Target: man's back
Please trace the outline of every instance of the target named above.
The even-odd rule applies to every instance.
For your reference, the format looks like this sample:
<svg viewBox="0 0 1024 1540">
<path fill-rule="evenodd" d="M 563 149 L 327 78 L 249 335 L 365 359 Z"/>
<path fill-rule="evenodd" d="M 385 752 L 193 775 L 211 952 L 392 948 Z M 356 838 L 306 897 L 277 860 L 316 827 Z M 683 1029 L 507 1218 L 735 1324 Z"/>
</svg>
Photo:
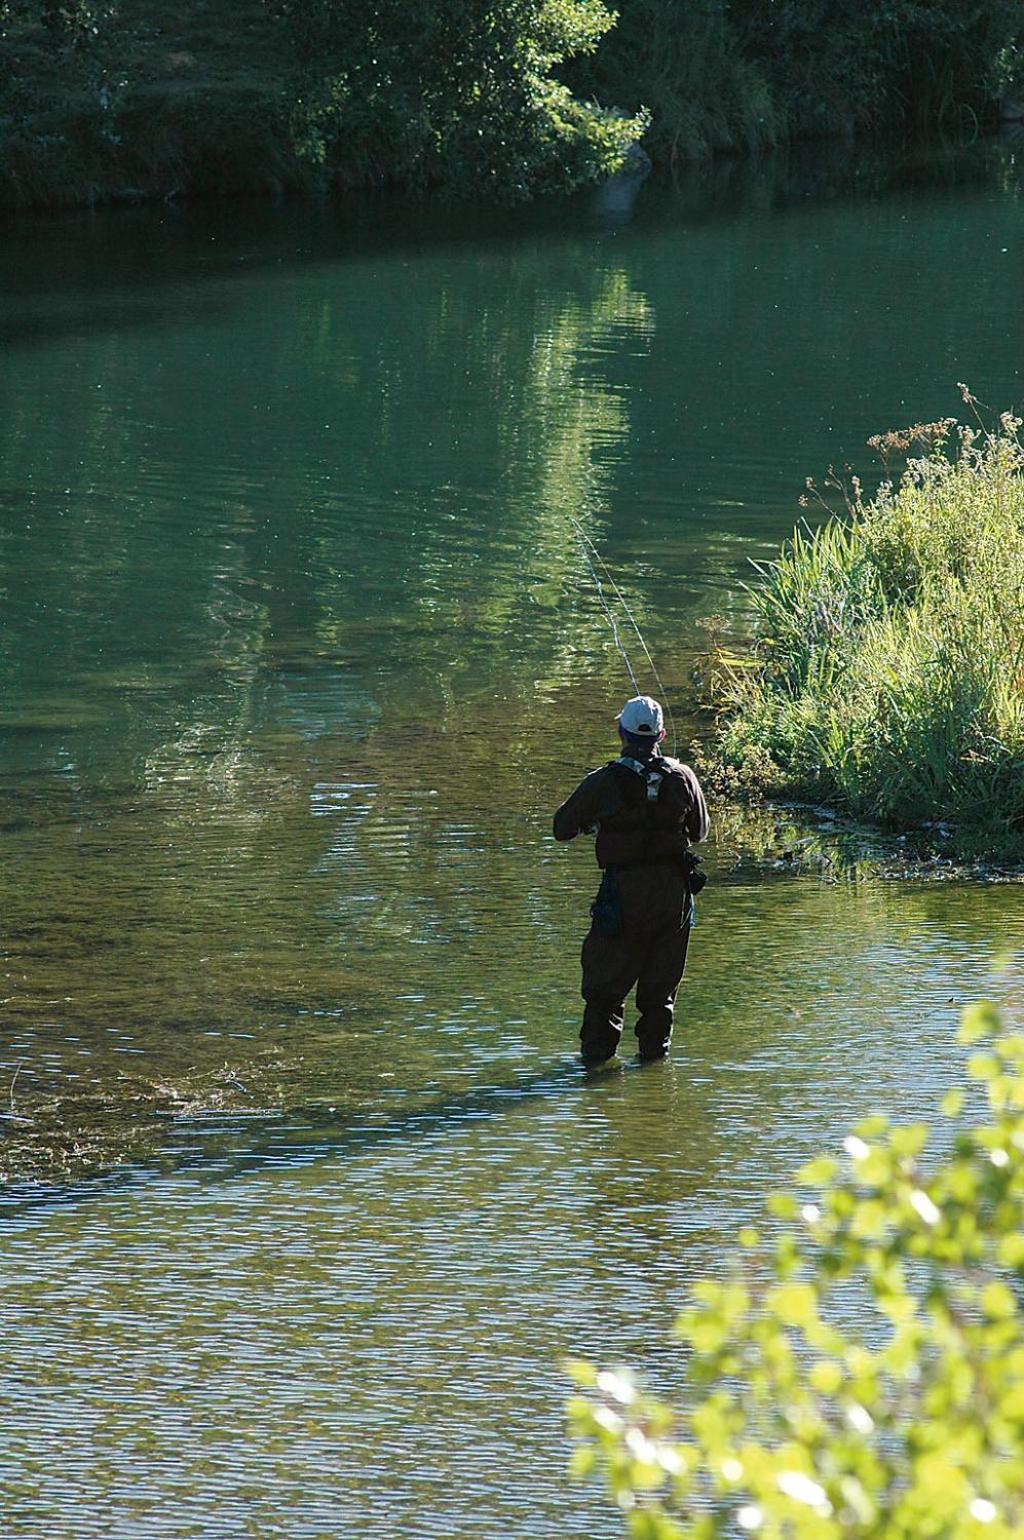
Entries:
<svg viewBox="0 0 1024 1540">
<path fill-rule="evenodd" d="M 600 867 L 636 865 L 678 857 L 707 837 L 709 822 L 707 807 L 697 776 L 688 765 L 658 753 L 641 762 L 626 754 L 587 775 L 554 814 L 553 830 L 556 841 L 569 841 L 586 829 L 597 828 L 596 857 Z"/>
</svg>

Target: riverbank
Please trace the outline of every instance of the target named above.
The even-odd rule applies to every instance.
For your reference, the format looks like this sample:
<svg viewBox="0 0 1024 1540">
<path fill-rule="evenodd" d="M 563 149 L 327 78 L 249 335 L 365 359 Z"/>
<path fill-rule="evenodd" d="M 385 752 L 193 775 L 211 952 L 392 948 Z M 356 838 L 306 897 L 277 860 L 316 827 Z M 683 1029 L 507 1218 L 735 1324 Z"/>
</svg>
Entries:
<svg viewBox="0 0 1024 1540">
<path fill-rule="evenodd" d="M 994 431 L 984 426 L 974 397 L 963 391 L 977 426 L 943 420 L 872 438 L 888 474 L 892 461 L 907 467 L 866 502 L 855 477 L 847 487 L 831 475 L 824 491 L 843 494 L 847 507 L 817 527 L 800 527 L 776 560 L 760 566 L 760 581 L 751 591 L 759 628 L 750 657 L 720 653 L 721 717 L 709 769 L 719 786 L 734 792 L 811 800 L 892 830 L 914 830 L 926 846 L 945 848 L 955 859 L 1019 862 L 1024 854 L 1024 714 L 1021 709 L 1024 642 L 1024 454 L 1019 439 L 1020 420 L 1005 412 Z M 805 503 L 829 506 L 810 482 Z"/>
<path fill-rule="evenodd" d="M 372 47 L 342 29 L 328 7 L 208 0 L 157 7 L 148 0 L 125 0 L 116 10 L 100 0 L 6 0 L 0 7 L 0 206 L 46 208 L 182 199 L 268 197 L 386 185 L 413 192 L 436 186 L 468 196 L 515 201 L 596 181 L 625 164 L 642 132 L 644 151 L 663 167 L 724 152 L 750 153 L 799 139 L 970 132 L 995 123 L 1013 82 L 1014 32 L 996 0 L 984 29 L 938 13 L 921 33 L 901 32 L 888 16 L 818 34 L 809 4 L 789 7 L 786 23 L 752 14 L 743 24 L 712 7 L 692 15 L 660 0 L 646 0 L 617 21 L 595 7 L 571 5 L 535 39 L 513 5 L 475 30 L 447 0 L 424 3 L 417 35 L 403 25 L 403 7 L 381 3 Z M 828 38 L 827 58 L 819 57 L 818 35 Z M 813 69 L 808 67 L 808 37 L 815 38 Z"/>
<path fill-rule="evenodd" d="M 282 67 L 261 4 L 241 3 L 229 14 L 214 7 L 122 7 L 115 31 L 108 24 L 83 37 L 64 37 L 27 13 L 5 27 L 0 46 L 4 85 L 0 97 L 0 202 L 13 207 L 65 207 L 208 196 L 267 196 L 311 186 L 312 177 L 291 140 Z"/>
<path fill-rule="evenodd" d="M 987 0 L 970 10 L 950 0 L 924 5 L 895 6 L 874 0 L 839 5 L 803 0 L 782 6 L 775 4 L 681 6 L 671 0 L 631 0 L 598 49 L 570 63 L 567 77 L 575 90 L 635 111 L 642 104 L 652 119 L 644 144 L 656 164 L 670 166 L 717 153 L 754 153 L 785 143 L 882 137 L 890 143 L 913 136 L 973 134 L 1021 114 L 1019 81 L 1022 26 L 1019 12 L 1004 0 Z"/>
<path fill-rule="evenodd" d="M 339 192 L 359 187 L 389 186 L 417 192 L 438 185 L 465 195 L 515 202 L 542 192 L 565 193 L 623 166 L 646 120 L 575 98 L 552 72 L 568 55 L 595 42 L 613 21 L 602 9 L 571 2 L 533 31 L 512 6 L 506 15 L 466 14 L 440 0 L 419 6 L 419 28 L 410 31 L 404 5 L 380 3 L 373 24 L 353 29 L 336 8 L 265 0 L 203 0 L 158 7 L 149 0 L 125 0 L 116 10 L 98 0 L 7 0 L 0 8 L 0 203 L 16 207 L 61 207 L 177 199 Z"/>
</svg>

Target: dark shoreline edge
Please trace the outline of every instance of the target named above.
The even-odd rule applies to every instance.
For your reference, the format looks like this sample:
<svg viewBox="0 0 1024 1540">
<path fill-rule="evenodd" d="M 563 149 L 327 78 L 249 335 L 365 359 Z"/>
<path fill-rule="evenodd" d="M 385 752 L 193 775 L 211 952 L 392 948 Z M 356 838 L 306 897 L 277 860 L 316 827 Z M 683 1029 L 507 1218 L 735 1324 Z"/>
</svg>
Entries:
<svg viewBox="0 0 1024 1540">
<path fill-rule="evenodd" d="M 102 107 L 99 93 L 72 95 L 64 105 L 21 116 L 0 106 L 0 212 L 7 216 L 127 208 L 220 205 L 243 208 L 290 201 L 339 203 L 352 194 L 385 194 L 415 205 L 446 203 L 480 206 L 480 200 L 459 195 L 441 186 L 410 186 L 381 169 L 341 163 L 320 169 L 303 160 L 295 149 L 285 100 L 273 87 L 251 80 L 240 83 L 142 85 L 127 89 L 114 106 Z M 578 189 L 583 193 L 621 182 L 640 185 L 646 177 L 674 182 L 711 167 L 765 165 L 790 157 L 840 155 L 854 182 L 861 162 L 868 171 L 879 156 L 914 158 L 959 154 L 979 144 L 1015 143 L 1024 133 L 1024 124 L 1009 120 L 988 124 L 982 132 L 907 134 L 864 133 L 853 140 L 841 125 L 830 135 L 800 136 L 758 148 L 721 148 L 667 165 L 651 158 L 643 142 L 631 148 L 622 167 L 613 176 Z M 530 201 L 542 206 L 565 201 L 566 194 L 540 194 Z M 849 155 L 853 143 L 859 148 L 855 164 Z"/>
</svg>

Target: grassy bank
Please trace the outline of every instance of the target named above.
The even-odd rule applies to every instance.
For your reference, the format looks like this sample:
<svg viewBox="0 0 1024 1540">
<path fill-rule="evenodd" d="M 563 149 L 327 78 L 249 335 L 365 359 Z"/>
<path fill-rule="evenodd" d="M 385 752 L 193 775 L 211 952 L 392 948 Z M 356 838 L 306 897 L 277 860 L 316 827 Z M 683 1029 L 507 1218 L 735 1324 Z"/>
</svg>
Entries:
<svg viewBox="0 0 1024 1540">
<path fill-rule="evenodd" d="M 819 801 L 890 828 L 924 827 L 959 852 L 1024 859 L 1024 460 L 1017 419 L 1005 413 L 996 432 L 946 421 L 879 436 L 873 443 L 887 459 L 910 454 L 903 474 L 865 502 L 854 482 L 847 509 L 815 529 L 800 529 L 751 592 L 759 629 L 751 659 L 725 659 L 722 675 L 723 706 L 714 753 L 719 781 L 749 794 L 769 794 Z"/>
</svg>

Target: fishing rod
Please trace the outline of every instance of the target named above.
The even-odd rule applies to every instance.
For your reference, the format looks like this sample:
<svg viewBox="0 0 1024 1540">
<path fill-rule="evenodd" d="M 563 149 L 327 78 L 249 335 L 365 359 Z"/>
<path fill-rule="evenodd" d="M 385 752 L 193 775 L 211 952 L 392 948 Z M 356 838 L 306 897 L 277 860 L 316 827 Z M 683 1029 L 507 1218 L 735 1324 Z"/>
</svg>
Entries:
<svg viewBox="0 0 1024 1540">
<path fill-rule="evenodd" d="M 594 557 L 599 562 L 606 579 L 634 630 L 651 670 L 668 717 L 673 739 L 673 756 L 678 758 L 678 737 L 674 719 L 665 688 L 656 665 L 637 622 L 627 601 L 596 546 L 576 517 L 570 514 L 569 519 L 575 530 L 595 584 L 596 591 L 609 622 L 616 646 L 625 664 L 635 691 L 639 696 L 642 692 L 620 636 L 614 615 L 605 597 L 602 584 L 594 564 Z"/>
</svg>

